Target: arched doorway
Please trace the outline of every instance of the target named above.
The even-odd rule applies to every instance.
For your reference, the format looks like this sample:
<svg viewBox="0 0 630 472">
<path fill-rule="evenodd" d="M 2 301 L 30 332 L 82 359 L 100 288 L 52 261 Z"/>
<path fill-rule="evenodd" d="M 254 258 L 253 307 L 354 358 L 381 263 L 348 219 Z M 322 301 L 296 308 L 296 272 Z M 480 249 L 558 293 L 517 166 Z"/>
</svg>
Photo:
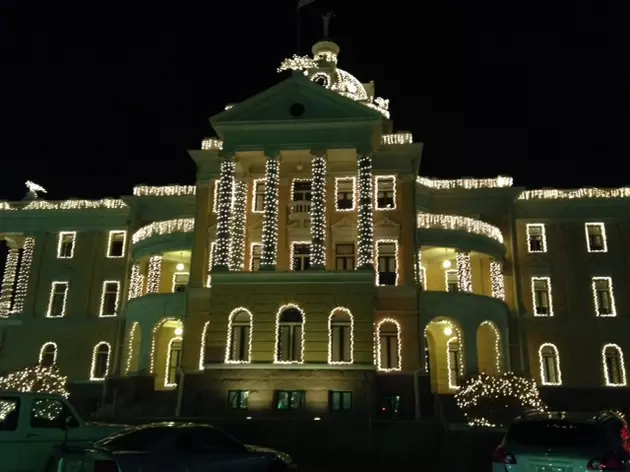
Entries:
<svg viewBox="0 0 630 472">
<path fill-rule="evenodd" d="M 426 348 L 425 364 L 430 375 L 432 391 L 436 393 L 454 393 L 459 387 L 464 372 L 463 339 L 461 327 L 454 321 L 447 318 L 436 318 L 427 325 L 424 332 Z"/>
<path fill-rule="evenodd" d="M 177 369 L 181 362 L 181 357 L 183 337 L 183 325 L 181 321 L 175 318 L 167 318 L 159 321 L 153 329 L 152 336 L 152 343 L 150 364 L 151 366 L 151 373 L 155 375 L 155 382 L 156 389 L 172 388 L 176 386 L 176 377 Z"/>
<path fill-rule="evenodd" d="M 502 360 L 501 355 L 501 339 L 499 331 L 495 324 L 490 321 L 484 321 L 479 326 L 477 332 L 477 351 L 479 372 L 484 373 L 488 375 L 495 376 L 501 373 Z"/>
</svg>

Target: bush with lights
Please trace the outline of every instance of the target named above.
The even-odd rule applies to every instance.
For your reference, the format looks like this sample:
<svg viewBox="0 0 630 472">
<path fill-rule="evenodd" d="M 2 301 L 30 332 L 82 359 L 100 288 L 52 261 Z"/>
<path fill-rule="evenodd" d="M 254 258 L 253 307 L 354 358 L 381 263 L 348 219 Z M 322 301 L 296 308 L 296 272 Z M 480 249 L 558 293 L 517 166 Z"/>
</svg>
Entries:
<svg viewBox="0 0 630 472">
<path fill-rule="evenodd" d="M 70 395 L 66 387 L 67 383 L 67 377 L 60 374 L 58 367 L 54 365 L 47 367 L 39 365 L 35 365 L 4 375 L 0 377 L 0 390 L 6 391 L 29 392 L 37 392 L 61 395 L 67 398 Z"/>
<path fill-rule="evenodd" d="M 542 402 L 535 380 L 515 375 L 514 373 L 507 373 L 497 376 L 490 376 L 483 373 L 466 381 L 455 397 L 458 406 L 465 416 L 470 425 L 491 427 L 508 425 L 513 419 L 527 411 L 536 410 L 545 410 L 547 406 Z"/>
</svg>

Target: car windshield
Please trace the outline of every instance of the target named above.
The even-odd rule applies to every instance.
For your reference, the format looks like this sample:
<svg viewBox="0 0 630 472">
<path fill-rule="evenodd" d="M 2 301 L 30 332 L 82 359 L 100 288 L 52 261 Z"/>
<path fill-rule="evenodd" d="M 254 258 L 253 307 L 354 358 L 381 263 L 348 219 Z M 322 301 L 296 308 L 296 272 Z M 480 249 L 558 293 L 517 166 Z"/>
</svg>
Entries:
<svg viewBox="0 0 630 472">
<path fill-rule="evenodd" d="M 506 438 L 508 442 L 527 446 L 549 448 L 598 448 L 602 443 L 605 435 L 601 428 L 596 424 L 584 423 L 574 423 L 567 421 L 535 421 L 533 422 L 514 423 L 509 429 Z"/>
</svg>

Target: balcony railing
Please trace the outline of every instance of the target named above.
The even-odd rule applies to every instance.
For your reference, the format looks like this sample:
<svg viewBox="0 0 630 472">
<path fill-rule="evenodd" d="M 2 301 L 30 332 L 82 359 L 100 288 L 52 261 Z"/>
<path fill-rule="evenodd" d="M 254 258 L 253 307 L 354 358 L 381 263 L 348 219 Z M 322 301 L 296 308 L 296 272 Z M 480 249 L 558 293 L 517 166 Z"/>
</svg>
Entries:
<svg viewBox="0 0 630 472">
<path fill-rule="evenodd" d="M 448 215 L 424 213 L 417 213 L 417 228 L 438 229 L 461 231 L 476 234 L 490 238 L 502 243 L 504 242 L 503 235 L 499 228 L 485 222 L 467 217 L 455 215 Z"/>
<path fill-rule="evenodd" d="M 290 204 L 289 210 L 291 215 L 297 215 L 295 216 L 304 215 L 309 215 L 311 210 L 311 201 L 295 201 Z"/>
</svg>

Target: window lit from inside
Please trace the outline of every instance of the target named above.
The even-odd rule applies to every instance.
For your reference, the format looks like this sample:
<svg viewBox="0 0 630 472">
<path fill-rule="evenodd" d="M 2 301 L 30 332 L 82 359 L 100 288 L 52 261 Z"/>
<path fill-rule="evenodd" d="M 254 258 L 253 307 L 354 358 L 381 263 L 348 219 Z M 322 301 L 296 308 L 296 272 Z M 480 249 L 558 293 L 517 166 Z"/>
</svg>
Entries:
<svg viewBox="0 0 630 472">
<path fill-rule="evenodd" d="M 310 213 L 310 209 L 312 196 L 311 189 L 311 181 L 293 181 L 293 187 L 292 200 L 291 213 Z"/>
<path fill-rule="evenodd" d="M 352 360 L 352 345 L 351 336 L 352 324 L 351 315 L 344 311 L 339 311 L 333 314 L 330 323 L 331 335 L 331 361 L 335 363 L 350 363 Z"/>
<path fill-rule="evenodd" d="M 531 224 L 527 226 L 528 240 L 528 249 L 530 253 L 546 252 L 546 246 L 544 230 L 544 226 L 541 224 Z"/>
<path fill-rule="evenodd" d="M 304 408 L 305 398 L 305 391 L 276 391 L 276 409 L 281 411 L 292 410 L 300 410 Z"/>
<path fill-rule="evenodd" d="M 353 271 L 355 268 L 355 248 L 354 244 L 351 243 L 347 244 L 336 244 L 335 248 L 336 258 L 336 270 L 341 271 Z"/>
<path fill-rule="evenodd" d="M 248 410 L 248 405 L 249 391 L 245 390 L 232 390 L 228 392 L 228 406 L 230 410 Z"/>
<path fill-rule="evenodd" d="M 377 186 L 376 193 L 376 209 L 395 209 L 395 188 L 394 190 L 395 183 L 393 178 L 376 178 L 376 185 Z"/>
<path fill-rule="evenodd" d="M 533 282 L 534 301 L 534 305 L 535 315 L 540 316 L 549 316 L 552 314 L 551 309 L 549 283 L 547 279 L 534 279 Z"/>
<path fill-rule="evenodd" d="M 445 274 L 446 292 L 455 292 L 459 291 L 458 274 L 458 270 L 445 270 Z"/>
<path fill-rule="evenodd" d="M 380 359 L 379 366 L 381 370 L 389 370 L 398 369 L 400 365 L 399 352 L 399 345 L 398 328 L 394 323 L 386 322 L 379 326 Z"/>
<path fill-rule="evenodd" d="M 614 312 L 611 286 L 609 278 L 594 278 L 593 283 L 595 293 L 597 316 L 611 316 L 615 314 Z"/>
<path fill-rule="evenodd" d="M 354 181 L 351 179 L 339 179 L 337 182 L 337 195 L 336 208 L 337 210 L 348 211 L 354 209 L 355 206 L 354 201 Z"/>
<path fill-rule="evenodd" d="M 186 291 L 187 286 L 189 282 L 189 278 L 190 276 L 188 272 L 176 272 L 173 276 L 173 285 L 172 289 L 173 293 L 181 293 Z"/>
<path fill-rule="evenodd" d="M 304 271 L 309 269 L 310 265 L 310 244 L 298 243 L 293 243 L 292 266 L 292 271 Z"/>
<path fill-rule="evenodd" d="M 262 244 L 255 244 L 251 246 L 251 260 L 250 269 L 252 272 L 261 270 L 260 269 L 262 254 Z"/>
<path fill-rule="evenodd" d="M 233 316 L 231 320 L 231 334 L 230 345 L 229 360 L 233 362 L 249 362 L 249 350 L 251 331 L 251 315 L 245 311 L 241 311 Z"/>
<path fill-rule="evenodd" d="M 280 315 L 278 329 L 277 361 L 284 362 L 302 362 L 302 347 L 303 325 L 303 317 L 300 311 L 294 308 L 289 308 Z"/>
<path fill-rule="evenodd" d="M 598 224 L 586 224 L 587 234 L 588 241 L 587 239 L 588 248 L 589 252 L 607 252 L 605 234 L 605 229 L 603 224 L 596 223 Z"/>
<path fill-rule="evenodd" d="M 330 397 L 329 402 L 331 411 L 335 412 L 348 411 L 352 409 L 352 392 L 344 391 L 330 391 Z"/>
<path fill-rule="evenodd" d="M 378 242 L 378 285 L 389 285 L 391 286 L 396 285 L 397 273 L 396 248 L 396 244 L 392 243 L 382 243 Z"/>
</svg>

